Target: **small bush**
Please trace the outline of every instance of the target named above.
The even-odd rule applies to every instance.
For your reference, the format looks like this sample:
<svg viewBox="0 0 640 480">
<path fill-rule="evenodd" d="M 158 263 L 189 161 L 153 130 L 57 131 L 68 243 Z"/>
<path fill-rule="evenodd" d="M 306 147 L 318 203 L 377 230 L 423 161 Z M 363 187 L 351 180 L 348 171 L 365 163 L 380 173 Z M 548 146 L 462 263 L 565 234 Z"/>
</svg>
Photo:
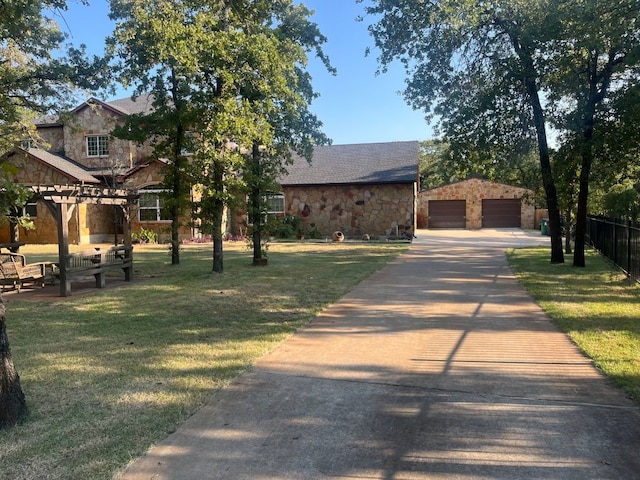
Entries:
<svg viewBox="0 0 640 480">
<path fill-rule="evenodd" d="M 132 232 L 132 240 L 134 243 L 147 244 L 154 244 L 158 243 L 158 234 L 151 230 L 142 228 L 137 232 Z"/>
</svg>

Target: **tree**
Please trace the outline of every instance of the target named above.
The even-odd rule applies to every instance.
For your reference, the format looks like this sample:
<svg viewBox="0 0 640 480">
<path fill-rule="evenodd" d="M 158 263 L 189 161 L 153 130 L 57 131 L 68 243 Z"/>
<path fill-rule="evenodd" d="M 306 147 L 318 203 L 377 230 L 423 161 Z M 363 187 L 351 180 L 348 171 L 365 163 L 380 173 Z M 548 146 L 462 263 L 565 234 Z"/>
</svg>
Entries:
<svg viewBox="0 0 640 480">
<path fill-rule="evenodd" d="M 106 85 L 103 60 L 95 57 L 91 60 L 85 57 L 84 48 L 62 47 L 66 37 L 53 19 L 44 15 L 43 11 L 63 13 L 67 6 L 64 0 L 21 1 L 7 0 L 2 2 L 2 14 L 0 18 L 0 154 L 6 153 L 27 139 L 37 142 L 33 120 L 36 115 L 60 111 L 73 104 L 77 88 L 96 89 Z M 0 427 L 13 425 L 26 415 L 26 404 L 17 373 L 11 360 L 5 324 L 4 305 L 0 306 Z M 13 215 L 28 199 L 28 190 L 12 182 L 12 168 L 5 160 L 0 171 L 0 215 L 4 218 L 13 216 L 12 220 L 18 222 L 27 221 L 17 214 Z M 58 56 L 53 57 L 53 52 L 60 52 Z"/>
<path fill-rule="evenodd" d="M 155 157 L 169 160 L 163 185 L 169 193 L 165 197 L 165 208 L 169 211 L 171 220 L 171 256 L 173 265 L 180 264 L 180 246 L 179 231 L 182 215 L 189 206 L 191 190 L 191 184 L 186 153 L 193 152 L 193 137 L 189 135 L 195 121 L 191 101 L 193 90 L 190 84 L 194 72 L 193 53 L 200 37 L 193 24 L 185 15 L 187 6 L 169 1 L 158 0 L 149 2 L 111 1 L 110 19 L 118 21 L 114 34 L 107 40 L 107 50 L 117 79 L 125 86 L 136 85 L 135 96 L 149 94 L 152 101 L 151 112 L 127 116 L 122 124 L 114 129 L 113 134 L 118 137 L 133 140 L 141 144 L 148 142 L 152 145 Z"/>
<path fill-rule="evenodd" d="M 201 198 L 197 213 L 204 225 L 210 227 L 213 237 L 213 271 L 222 273 L 222 220 L 224 208 L 233 202 L 238 189 L 238 172 L 242 170 L 249 176 L 249 164 L 242 166 L 242 153 L 250 152 L 256 143 L 262 153 L 277 151 L 278 135 L 286 130 L 278 124 L 287 124 L 290 144 L 317 134 L 305 134 L 320 125 L 306 109 L 311 81 L 302 73 L 306 60 L 305 49 L 316 48 L 325 40 L 306 18 L 310 12 L 301 6 L 294 6 L 290 0 L 273 1 L 259 0 L 223 1 L 206 4 L 184 1 L 155 0 L 147 3 L 122 1 L 112 2 L 111 18 L 121 20 L 110 42 L 112 52 L 121 59 L 121 81 L 137 84 L 138 94 L 151 87 L 152 95 L 160 97 L 156 109 L 156 122 L 149 116 L 140 119 L 139 139 L 160 138 L 163 133 L 153 128 L 162 121 L 173 148 L 157 149 L 156 154 L 164 153 L 169 158 L 174 182 L 191 171 L 193 183 L 199 185 Z M 179 131 L 190 136 L 193 155 L 191 170 L 177 148 Z M 133 135 L 128 123 L 118 134 Z M 184 204 L 173 186 L 175 205 Z M 167 91 L 177 91 L 179 95 L 166 96 Z M 270 171 L 263 165 L 261 172 Z"/>
<path fill-rule="evenodd" d="M 321 132 L 322 123 L 308 109 L 316 95 L 311 84 L 311 78 L 305 69 L 308 60 L 307 55 L 312 51 L 321 60 L 329 72 L 336 73 L 322 49 L 322 45 L 326 40 L 316 25 L 308 19 L 312 12 L 303 5 L 295 5 L 289 1 L 277 2 L 262 2 L 263 8 L 250 30 L 254 38 L 261 38 L 257 64 L 270 66 L 263 74 L 246 76 L 240 88 L 241 95 L 253 108 L 259 119 L 259 123 L 265 126 L 251 142 L 252 147 L 246 156 L 247 168 L 243 168 L 243 177 L 247 186 L 249 201 L 248 209 L 253 222 L 252 240 L 254 265 L 262 262 L 262 220 L 264 216 L 264 196 L 275 188 L 277 179 L 286 171 L 286 166 L 291 162 L 293 151 L 310 162 L 314 145 L 329 143 L 329 139 Z"/>
<path fill-rule="evenodd" d="M 543 105 L 542 82 L 546 67 L 545 48 L 559 26 L 553 2 L 478 2 L 470 0 L 442 0 L 430 2 L 411 0 L 396 2 L 373 0 L 373 6 L 366 7 L 366 13 L 376 16 L 377 20 L 369 28 L 381 53 L 379 57 L 382 71 L 394 60 L 399 59 L 405 67 L 408 75 L 405 97 L 411 105 L 439 118 L 445 141 L 453 145 L 466 145 L 480 154 L 510 147 L 519 152 L 529 151 L 532 145 L 537 147 L 543 185 L 549 211 L 551 239 L 551 263 L 564 263 L 557 192 L 551 165 L 547 134 L 547 115 Z"/>
<path fill-rule="evenodd" d="M 640 12 L 640 4 L 633 0 L 618 0 L 614 2 L 601 2 L 594 0 L 588 0 L 583 2 L 559 2 L 558 17 L 562 24 L 554 39 L 549 71 L 545 85 L 550 103 L 556 113 L 554 120 L 557 126 L 564 130 L 564 139 L 580 158 L 578 181 L 579 185 L 575 235 L 576 241 L 573 265 L 580 267 L 585 267 L 585 241 L 590 179 L 593 166 L 599 161 L 611 160 L 605 153 L 614 129 L 628 129 L 632 124 L 635 129 L 640 118 L 637 104 L 627 105 L 629 100 L 638 96 L 638 75 L 640 71 L 640 28 L 637 23 Z M 637 151 L 637 133 L 609 148 Z"/>
<path fill-rule="evenodd" d="M 8 338 L 6 332 L 5 306 L 0 296 L 0 429 L 12 427 L 27 416 L 28 410 L 24 394 L 21 387 L 19 375 L 14 366 L 11 355 Z"/>
</svg>

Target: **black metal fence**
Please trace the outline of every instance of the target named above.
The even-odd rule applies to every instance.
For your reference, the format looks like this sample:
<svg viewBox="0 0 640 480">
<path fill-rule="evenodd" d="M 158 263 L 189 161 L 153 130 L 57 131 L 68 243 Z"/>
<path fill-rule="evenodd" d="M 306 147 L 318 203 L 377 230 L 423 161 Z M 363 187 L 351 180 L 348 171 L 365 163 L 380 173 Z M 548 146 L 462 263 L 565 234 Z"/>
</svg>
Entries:
<svg viewBox="0 0 640 480">
<path fill-rule="evenodd" d="M 587 219 L 587 242 L 602 254 L 611 260 L 631 277 L 640 282 L 640 225 L 629 221 L 598 216 L 589 216 Z"/>
</svg>

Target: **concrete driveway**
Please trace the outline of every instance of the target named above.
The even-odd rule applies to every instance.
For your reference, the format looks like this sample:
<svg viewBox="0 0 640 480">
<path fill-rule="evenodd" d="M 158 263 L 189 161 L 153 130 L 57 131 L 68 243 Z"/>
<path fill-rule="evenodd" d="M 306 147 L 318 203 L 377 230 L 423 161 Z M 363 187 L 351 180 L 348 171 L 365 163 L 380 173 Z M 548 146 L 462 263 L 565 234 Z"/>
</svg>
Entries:
<svg viewBox="0 0 640 480">
<path fill-rule="evenodd" d="M 498 479 L 640 479 L 640 409 L 609 384 L 521 288 L 510 271 L 504 255 L 504 247 L 548 243 L 540 234 L 506 230 L 475 231 L 420 231 L 411 249 L 324 311 L 311 323 L 217 395 L 174 433 L 129 467 L 125 480 L 156 479 Z"/>
</svg>

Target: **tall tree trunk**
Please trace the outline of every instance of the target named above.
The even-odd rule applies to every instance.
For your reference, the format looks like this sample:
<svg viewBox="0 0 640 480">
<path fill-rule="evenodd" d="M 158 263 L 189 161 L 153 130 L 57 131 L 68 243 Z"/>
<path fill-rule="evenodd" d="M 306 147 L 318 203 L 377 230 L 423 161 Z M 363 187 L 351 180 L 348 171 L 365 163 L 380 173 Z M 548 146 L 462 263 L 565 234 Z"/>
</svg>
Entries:
<svg viewBox="0 0 640 480">
<path fill-rule="evenodd" d="M 251 163 L 252 181 L 250 193 L 250 206 L 252 215 L 253 227 L 252 239 L 253 247 L 253 261 L 254 265 L 259 264 L 262 258 L 261 237 L 262 222 L 261 195 L 260 183 L 261 177 L 261 169 L 259 145 L 254 142 L 252 149 Z"/>
<path fill-rule="evenodd" d="M 598 52 L 591 52 L 588 63 L 589 91 L 585 106 L 582 124 L 581 167 L 579 179 L 578 207 L 576 217 L 576 233 L 573 266 L 578 267 L 585 267 L 585 244 L 590 175 L 591 168 L 593 163 L 593 141 L 596 107 L 603 99 L 612 74 L 615 55 L 610 52 L 609 63 L 604 67 L 602 75 L 598 75 Z M 601 91 L 598 90 L 598 82 L 601 82 Z"/>
<path fill-rule="evenodd" d="M 184 194 L 185 187 L 184 182 L 184 170 L 186 162 L 183 155 L 183 150 L 185 138 L 185 128 L 181 119 L 179 119 L 176 126 L 175 137 L 173 140 L 173 161 L 171 167 L 171 179 L 172 201 L 170 208 L 171 214 L 171 261 L 172 265 L 178 265 L 180 262 L 180 240 L 179 236 L 180 218 L 183 210 Z M 171 91 L 173 103 L 177 111 L 180 112 L 185 109 L 185 104 L 179 93 L 179 88 L 180 82 L 176 76 L 176 72 L 172 68 L 171 77 Z"/>
<path fill-rule="evenodd" d="M 556 189 L 552 171 L 547 139 L 544 114 L 540 101 L 537 88 L 533 79 L 528 78 L 525 82 L 533 112 L 534 120 L 537 136 L 539 155 L 543 185 L 546 196 L 549 219 L 549 226 L 551 245 L 551 263 L 557 264 L 564 263 L 564 258 L 562 240 L 561 218 Z"/>
<path fill-rule="evenodd" d="M 223 198 L 224 186 L 224 166 L 221 161 L 215 160 L 212 169 L 213 176 L 212 181 L 212 185 L 215 196 L 212 200 L 213 252 L 213 272 L 219 273 L 223 273 L 224 268 L 223 263 L 223 230 L 222 226 L 224 213 L 224 202 Z"/>
<path fill-rule="evenodd" d="M 8 338 L 6 331 L 5 308 L 0 298 L 0 428 L 10 428 L 26 417 L 28 411 L 25 397 L 20 384 L 20 379 L 12 361 Z"/>
<path fill-rule="evenodd" d="M 572 254 L 571 237 L 571 208 L 569 207 L 566 212 L 565 217 L 565 254 Z"/>
<path fill-rule="evenodd" d="M 573 266 L 578 267 L 585 267 L 586 263 L 585 258 L 585 250 L 586 228 L 590 175 L 591 168 L 593 161 L 593 146 L 592 148 L 595 104 L 588 109 L 586 114 L 583 135 L 583 142 L 581 155 L 582 159 L 579 181 L 579 185 L 578 202 L 576 218 L 576 233 Z"/>
<path fill-rule="evenodd" d="M 546 196 L 549 219 L 549 229 L 551 245 L 551 263 L 557 264 L 564 263 L 561 226 L 561 218 L 557 194 L 551 165 L 546 131 L 545 116 L 540 99 L 537 81 L 538 77 L 533 60 L 532 47 L 524 45 L 520 32 L 509 27 L 507 30 L 514 48 L 522 65 L 522 80 L 532 112 L 536 131 L 543 186 Z"/>
</svg>

